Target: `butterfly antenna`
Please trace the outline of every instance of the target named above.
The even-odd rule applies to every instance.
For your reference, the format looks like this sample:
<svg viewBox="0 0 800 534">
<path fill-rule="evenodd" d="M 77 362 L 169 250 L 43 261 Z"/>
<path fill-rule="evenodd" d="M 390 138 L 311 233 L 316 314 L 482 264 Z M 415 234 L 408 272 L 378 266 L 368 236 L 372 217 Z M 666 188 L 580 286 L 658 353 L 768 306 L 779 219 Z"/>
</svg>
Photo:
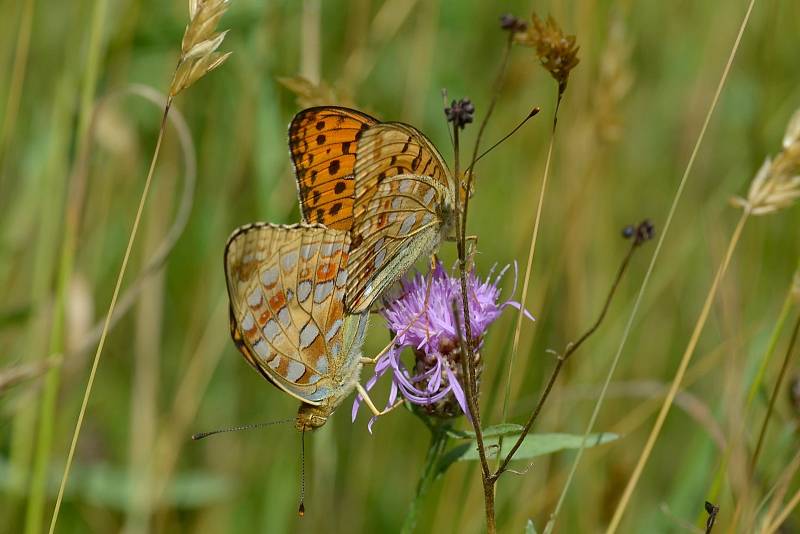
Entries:
<svg viewBox="0 0 800 534">
<path fill-rule="evenodd" d="M 539 107 L 534 107 L 524 119 L 518 124 L 507 134 L 493 145 L 478 156 L 467 169 L 465 172 L 470 172 L 476 163 L 485 156 L 513 135 L 530 119 L 539 113 L 540 109 Z"/>
<path fill-rule="evenodd" d="M 244 425 L 211 431 L 197 433 L 192 435 L 192 440 L 198 440 L 217 434 L 244 430 L 248 430 L 272 425 L 290 423 L 294 422 L 294 419 L 283 420 L 275 421 Z"/>
<path fill-rule="evenodd" d="M 305 513 L 304 501 L 305 491 L 305 480 L 304 443 L 305 429 L 301 433 L 301 484 L 300 503 L 298 509 L 298 516 L 303 517 Z"/>
</svg>

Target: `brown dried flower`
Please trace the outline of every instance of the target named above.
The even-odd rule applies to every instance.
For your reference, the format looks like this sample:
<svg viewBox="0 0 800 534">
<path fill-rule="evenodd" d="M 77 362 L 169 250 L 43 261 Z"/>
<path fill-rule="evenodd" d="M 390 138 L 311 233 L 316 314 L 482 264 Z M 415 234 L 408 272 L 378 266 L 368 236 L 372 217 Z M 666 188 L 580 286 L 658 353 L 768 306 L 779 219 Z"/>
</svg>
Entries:
<svg viewBox="0 0 800 534">
<path fill-rule="evenodd" d="M 207 73 L 221 65 L 229 56 L 231 52 L 223 53 L 216 51 L 224 39 L 227 31 L 216 33 L 217 24 L 229 5 L 229 0 L 189 0 L 190 21 L 186 28 L 182 41 L 181 54 L 170 88 L 170 96 L 173 97 L 193 84 Z"/>
<path fill-rule="evenodd" d="M 760 215 L 775 212 L 792 205 L 796 199 L 800 197 L 800 110 L 798 110 L 789 122 L 783 141 L 783 150 L 772 160 L 768 157 L 763 164 L 752 181 L 746 198 L 736 197 L 731 200 L 735 205 L 740 206 L 754 215 Z"/>
<path fill-rule="evenodd" d="M 349 107 L 353 107 L 354 103 L 352 98 L 343 92 L 336 89 L 324 81 L 321 81 L 317 84 L 301 76 L 293 77 L 278 77 L 277 81 L 296 95 L 299 107 L 304 108 L 334 104 Z"/>
<path fill-rule="evenodd" d="M 514 33 L 514 41 L 521 45 L 535 48 L 538 57 L 542 65 L 559 84 L 559 92 L 563 92 L 566 86 L 570 72 L 579 62 L 577 55 L 579 48 L 576 44 L 576 37 L 572 35 L 566 35 L 551 16 L 544 22 L 536 14 L 532 15 L 532 24 L 523 32 Z"/>
</svg>

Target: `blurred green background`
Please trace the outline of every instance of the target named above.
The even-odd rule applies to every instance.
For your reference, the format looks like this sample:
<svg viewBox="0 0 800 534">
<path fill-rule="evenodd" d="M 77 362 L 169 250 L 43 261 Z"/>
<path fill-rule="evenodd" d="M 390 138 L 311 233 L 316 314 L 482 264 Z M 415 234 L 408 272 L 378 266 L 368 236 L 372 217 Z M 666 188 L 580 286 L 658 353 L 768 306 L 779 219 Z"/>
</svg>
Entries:
<svg viewBox="0 0 800 534">
<path fill-rule="evenodd" d="M 168 129 L 123 290 L 142 288 L 107 338 L 58 524 L 58 532 L 394 532 L 400 527 L 424 460 L 429 435 L 419 420 L 401 409 L 380 420 L 370 436 L 364 413 L 351 425 L 349 401 L 307 444 L 307 517 L 295 517 L 300 484 L 299 435 L 288 425 L 191 441 L 192 432 L 294 416 L 298 404 L 251 371 L 229 339 L 222 255 L 226 237 L 238 225 L 253 221 L 296 222 L 299 218 L 285 126 L 307 101 L 353 105 L 382 119 L 406 121 L 426 132 L 452 162 L 440 91 L 473 99 L 479 120 L 486 109 L 505 38 L 497 22 L 502 13 L 552 15 L 582 47 L 559 116 L 559 127 L 527 305 L 539 321 L 525 325 L 512 382 L 511 421 L 524 421 L 555 361 L 546 349 L 560 349 L 593 322 L 628 244 L 620 236 L 621 227 L 650 216 L 660 231 L 747 6 L 745 1 L 638 2 L 602 0 L 514 2 L 381 0 L 301 1 L 235 0 L 220 24 L 231 59 L 176 99 L 173 118 L 184 117 L 198 169 L 187 194 L 187 150 L 173 126 Z M 5 0 L 0 3 L 0 364 L 0 532 L 39 532 L 48 524 L 97 341 L 95 327 L 105 316 L 157 135 L 161 109 L 130 91 L 132 83 L 166 92 L 187 20 L 187 2 L 118 0 Z M 728 197 L 742 193 L 765 157 L 778 151 L 786 122 L 800 103 L 797 2 L 758 2 L 660 256 L 596 429 L 620 433 L 620 440 L 586 452 L 558 524 L 559 532 L 596 532 L 606 525 L 654 420 L 737 218 Z M 678 532 L 699 519 L 727 441 L 736 445 L 721 494 L 720 532 L 728 526 L 746 462 L 772 389 L 764 389 L 742 429 L 744 396 L 774 327 L 799 259 L 797 208 L 749 221 L 678 399 L 623 521 L 623 532 Z M 543 112 L 480 164 L 468 231 L 479 236 L 478 270 L 526 259 L 547 147 L 556 88 L 529 48 L 515 48 L 486 142 L 498 140 L 536 104 Z M 602 328 L 568 363 L 536 430 L 583 433 L 654 248 L 651 242 L 638 253 Z M 558 497 L 575 453 L 540 457 L 523 476 L 506 475 L 497 486 L 498 524 L 502 532 L 520 532 L 531 517 L 541 530 Z M 482 493 L 477 466 L 459 462 L 435 484 L 420 514 L 419 532 L 481 532 L 484 528 Z M 515 315 L 507 310 L 485 339 L 482 406 L 486 424 L 501 422 L 502 392 Z M 769 488 L 797 448 L 797 413 L 781 393 L 759 467 L 756 498 Z M 165 262 L 144 278 L 181 209 L 181 203 L 192 202 L 187 222 Z M 302 76 L 317 84 L 315 94 L 298 95 L 277 80 Z M 373 354 L 385 344 L 387 334 L 376 317 L 364 353 Z M 784 331 L 764 383 L 773 385 L 788 337 Z M 445 243 L 440 254 L 452 262 L 454 247 Z M 796 513 L 785 532 L 798 531 L 800 516 Z M 470 127 L 463 136 L 469 146 L 478 128 Z"/>
</svg>

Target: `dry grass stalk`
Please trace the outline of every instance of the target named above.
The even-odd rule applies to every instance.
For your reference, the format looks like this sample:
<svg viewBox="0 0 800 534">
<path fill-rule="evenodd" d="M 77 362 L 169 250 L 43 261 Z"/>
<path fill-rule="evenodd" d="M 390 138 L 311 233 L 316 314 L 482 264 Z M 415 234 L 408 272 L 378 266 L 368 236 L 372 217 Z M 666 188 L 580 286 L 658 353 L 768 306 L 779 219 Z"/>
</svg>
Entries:
<svg viewBox="0 0 800 534">
<path fill-rule="evenodd" d="M 190 20 L 182 40 L 181 55 L 170 88 L 169 95 L 166 101 L 153 154 L 115 285 L 89 375 L 71 442 L 51 519 L 49 531 L 52 534 L 55 530 L 67 481 L 69 476 L 77 444 L 102 353 L 115 309 L 126 270 L 148 195 L 163 140 L 166 124 L 173 98 L 209 72 L 223 63 L 230 53 L 219 54 L 216 50 L 224 39 L 225 32 L 219 33 L 215 32 L 217 23 L 228 7 L 228 0 L 189 0 Z"/>
<path fill-rule="evenodd" d="M 0 395 L 4 394 L 13 387 L 25 382 L 31 380 L 41 377 L 47 370 L 54 366 L 61 364 L 62 360 L 61 356 L 56 355 L 35 362 L 18 365 L 10 367 L 0 370 Z"/>
<path fill-rule="evenodd" d="M 761 215 L 775 212 L 791 206 L 800 195 L 800 109 L 798 109 L 790 120 L 783 141 L 783 149 L 774 159 L 766 158 L 750 185 L 746 198 L 735 197 L 731 200 L 735 205 L 740 206 L 754 215 Z"/>
<path fill-rule="evenodd" d="M 608 39 L 600 59 L 597 85 L 593 95 L 597 136 L 605 142 L 615 142 L 621 138 L 623 131 L 622 113 L 620 111 L 620 106 L 629 93 L 634 81 L 634 76 L 631 66 L 631 57 L 633 46 L 628 37 L 623 20 L 619 17 L 614 20 L 609 32 Z"/>
<path fill-rule="evenodd" d="M 169 94 L 172 98 L 196 82 L 206 74 L 218 67 L 230 56 L 231 52 L 222 53 L 217 51 L 228 31 L 216 32 L 218 22 L 229 6 L 229 0 L 190 0 L 189 4 L 190 16 L 190 21 L 186 28 L 182 41 L 180 58 L 170 88 Z"/>
</svg>

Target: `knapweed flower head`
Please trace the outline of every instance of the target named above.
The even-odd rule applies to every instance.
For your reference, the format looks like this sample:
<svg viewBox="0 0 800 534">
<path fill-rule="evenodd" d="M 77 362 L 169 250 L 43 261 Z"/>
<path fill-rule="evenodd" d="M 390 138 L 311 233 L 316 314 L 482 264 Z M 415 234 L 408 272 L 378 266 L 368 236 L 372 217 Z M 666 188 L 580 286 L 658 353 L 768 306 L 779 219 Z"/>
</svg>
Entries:
<svg viewBox="0 0 800 534">
<path fill-rule="evenodd" d="M 400 396 L 434 416 L 451 417 L 469 413 L 464 385 L 462 342 L 466 337 L 460 279 L 449 274 L 439 262 L 433 271 L 426 276 L 419 274 L 401 281 L 400 291 L 385 300 L 381 313 L 394 335 L 392 347 L 376 364 L 375 373 L 365 385 L 369 391 L 384 374 L 391 373 L 392 381 L 387 407 L 393 405 Z M 494 268 L 484 281 L 473 272 L 467 275 L 467 288 L 471 333 L 471 344 L 474 349 L 477 382 L 480 372 L 480 349 L 489 326 L 499 317 L 505 307 L 510 306 L 520 309 L 520 303 L 510 300 L 500 301 L 500 281 L 507 270 L 508 265 L 492 280 Z M 400 357 L 406 347 L 412 348 L 415 358 L 414 365 L 408 368 Z M 352 415 L 354 420 L 362 400 L 359 395 L 353 405 Z M 371 430 L 374 418 L 368 424 Z M 532 320 L 531 314 L 523 312 Z M 454 316 L 454 309 L 460 316 Z"/>
</svg>

